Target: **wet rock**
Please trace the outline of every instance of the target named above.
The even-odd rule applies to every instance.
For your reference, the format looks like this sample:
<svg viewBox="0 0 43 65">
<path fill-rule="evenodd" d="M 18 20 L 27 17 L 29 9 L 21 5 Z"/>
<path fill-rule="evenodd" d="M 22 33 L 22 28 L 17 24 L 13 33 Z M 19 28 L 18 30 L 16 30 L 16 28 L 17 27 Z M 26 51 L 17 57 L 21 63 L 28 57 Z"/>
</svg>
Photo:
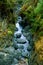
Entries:
<svg viewBox="0 0 43 65">
<path fill-rule="evenodd" d="M 14 38 L 13 42 L 14 40 L 14 43 L 17 43 L 17 38 Z"/>
<path fill-rule="evenodd" d="M 18 18 L 18 22 L 19 20 L 21 22 L 22 19 L 20 15 Z"/>
<path fill-rule="evenodd" d="M 24 49 L 24 46 L 22 45 L 18 45 L 19 50 L 20 49 Z"/>
<path fill-rule="evenodd" d="M 29 42 L 32 38 L 32 35 L 31 37 L 30 35 L 26 37 Z"/>
<path fill-rule="evenodd" d="M 18 61 L 20 62 L 17 64 L 14 65 L 28 65 L 28 60 L 27 59 L 23 59 Z"/>
<path fill-rule="evenodd" d="M 29 42 L 30 46 L 33 47 L 34 45 L 33 39 L 32 38 Z"/>
<path fill-rule="evenodd" d="M 28 44 L 27 50 L 30 51 L 31 51 L 32 47 L 29 45 Z"/>
<path fill-rule="evenodd" d="M 25 58 L 29 57 L 28 56 L 28 51 L 27 50 L 23 50 L 22 52 L 22 56 Z"/>
<path fill-rule="evenodd" d="M 20 38 L 21 37 L 21 33 L 18 33 L 13 36 L 16 38 Z"/>
<path fill-rule="evenodd" d="M 24 44 L 26 43 L 26 40 L 24 39 L 17 39 L 17 43 Z"/>
<path fill-rule="evenodd" d="M 29 42 L 30 46 L 33 46 L 34 45 L 32 35 L 30 32 L 28 33 L 23 32 L 23 34 Z"/>
<path fill-rule="evenodd" d="M 23 21 L 23 20 L 20 22 L 19 23 L 22 27 Z"/>
<path fill-rule="evenodd" d="M 15 57 L 14 59 L 14 63 L 17 64 L 19 62 Z"/>
<path fill-rule="evenodd" d="M 15 58 L 14 59 L 12 65 L 18 64 L 19 61 Z"/>
<path fill-rule="evenodd" d="M 7 54 L 9 53 L 0 52 L 0 65 L 11 65 L 13 61 L 13 59 L 12 55 Z"/>
<path fill-rule="evenodd" d="M 30 35 L 30 33 L 29 32 L 25 33 L 27 32 L 23 32 L 23 34 L 25 37 L 29 37 Z"/>
<path fill-rule="evenodd" d="M 21 60 L 21 52 L 22 54 L 21 50 L 18 49 L 16 50 L 15 51 L 14 57 L 19 60 L 20 58 Z"/>
<path fill-rule="evenodd" d="M 29 25 L 25 27 L 24 30 L 25 32 L 30 33 L 29 31 L 30 27 Z"/>
<path fill-rule="evenodd" d="M 25 21 L 25 17 L 24 20 L 23 20 L 20 22 L 19 23 L 24 29 L 28 24 L 29 26 L 29 23 L 26 19 Z"/>
<path fill-rule="evenodd" d="M 9 48 L 5 48 L 3 51 L 10 54 L 11 55 L 13 56 L 14 55 L 15 49 L 12 47 L 7 47 Z M 12 54 L 13 54 L 13 55 L 12 55 Z"/>
<path fill-rule="evenodd" d="M 18 49 L 18 45 L 15 43 L 14 42 L 13 46 L 15 49 L 16 51 Z"/>
</svg>

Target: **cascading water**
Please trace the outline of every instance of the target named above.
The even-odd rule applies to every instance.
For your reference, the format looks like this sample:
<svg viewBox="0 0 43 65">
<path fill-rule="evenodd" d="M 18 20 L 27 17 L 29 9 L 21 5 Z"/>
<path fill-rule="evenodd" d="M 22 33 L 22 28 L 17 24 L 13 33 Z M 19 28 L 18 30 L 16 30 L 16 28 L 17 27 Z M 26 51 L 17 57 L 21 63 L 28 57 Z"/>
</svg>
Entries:
<svg viewBox="0 0 43 65">
<path fill-rule="evenodd" d="M 18 39 L 21 40 L 19 43 L 17 43 L 18 47 L 23 46 L 24 48 L 22 50 L 22 57 L 23 55 L 23 54 L 27 54 L 28 56 L 29 52 L 28 53 L 27 48 L 29 44 L 29 43 L 26 38 L 27 37 L 24 37 L 23 33 L 22 35 L 22 30 L 23 30 L 22 26 L 20 26 L 19 22 L 23 21 L 22 20 L 22 19 L 19 15 L 16 25 L 16 29 L 17 27 L 18 31 L 15 31 L 14 36 L 16 39 L 16 42 Z M 22 37 L 18 38 L 15 37 L 17 34 L 21 34 L 21 36 Z M 23 39 L 24 40 L 27 41 L 25 43 L 21 43 Z M 18 49 L 20 50 L 19 47 Z"/>
<path fill-rule="evenodd" d="M 15 52 L 15 57 L 18 61 L 18 58 L 20 62 L 20 60 L 24 62 L 25 61 L 26 62 L 22 64 L 24 65 L 28 65 L 28 61 L 26 61 L 24 60 L 28 59 L 30 52 L 28 50 L 29 42 L 23 34 L 22 32 L 23 28 L 20 24 L 21 21 L 22 23 L 22 17 L 20 16 L 18 16 L 17 21 L 16 25 L 15 23 L 16 29 L 15 33 L 14 31 L 14 36 L 13 41 L 14 39 L 14 45 L 13 46 L 15 50 L 14 54 Z M 17 16 L 18 15 L 20 11 L 20 8 L 22 7 L 18 7 L 16 11 Z M 18 63 L 17 65 L 19 65 Z M 30 47 L 29 48 L 30 50 Z M 15 61 L 14 60 L 14 62 L 15 62 Z M 21 65 L 21 64 L 20 63 L 20 65 Z"/>
</svg>

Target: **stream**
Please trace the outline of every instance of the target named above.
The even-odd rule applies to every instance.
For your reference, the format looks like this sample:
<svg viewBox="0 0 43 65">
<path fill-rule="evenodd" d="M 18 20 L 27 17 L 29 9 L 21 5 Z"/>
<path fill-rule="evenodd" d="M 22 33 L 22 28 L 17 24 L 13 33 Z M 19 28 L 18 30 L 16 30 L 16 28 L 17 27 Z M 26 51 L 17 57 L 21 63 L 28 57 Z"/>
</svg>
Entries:
<svg viewBox="0 0 43 65">
<path fill-rule="evenodd" d="M 18 16 L 18 19 L 16 25 L 17 31 L 15 31 L 14 36 L 14 43 L 16 40 L 16 43 L 18 47 L 17 51 L 18 50 L 22 52 L 21 54 L 23 58 L 28 57 L 29 53 L 27 49 L 27 48 L 29 44 L 29 43 L 25 36 L 23 35 L 22 30 L 23 30 L 22 26 L 20 26 L 19 22 L 23 21 L 22 20 L 21 16 Z M 20 47 L 21 47 L 21 48 L 20 49 Z"/>
</svg>

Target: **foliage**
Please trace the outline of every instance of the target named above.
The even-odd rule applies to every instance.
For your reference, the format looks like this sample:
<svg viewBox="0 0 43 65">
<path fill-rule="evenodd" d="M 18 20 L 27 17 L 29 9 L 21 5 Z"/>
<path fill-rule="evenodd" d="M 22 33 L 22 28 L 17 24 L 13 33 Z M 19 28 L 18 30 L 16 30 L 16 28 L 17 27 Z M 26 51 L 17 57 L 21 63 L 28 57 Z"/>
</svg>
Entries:
<svg viewBox="0 0 43 65">
<path fill-rule="evenodd" d="M 14 31 L 15 25 L 15 21 L 16 17 L 14 9 L 16 1 L 17 0 L 0 0 L 0 47 L 4 47 L 8 45 L 9 47 L 12 43 L 12 39 Z M 6 43 L 6 44 L 5 45 L 5 43 Z"/>
<path fill-rule="evenodd" d="M 20 13 L 21 14 L 25 15 L 24 19 L 25 17 L 26 19 L 29 23 L 28 25 L 30 25 L 31 29 L 30 30 L 34 36 L 36 34 L 40 36 L 41 35 L 43 35 L 43 0 L 37 0 L 39 1 L 35 0 L 36 1 L 32 0 L 34 1 L 32 4 L 32 1 L 27 3 L 22 6 Z M 37 5 L 34 5 L 35 4 Z"/>
<path fill-rule="evenodd" d="M 13 4 L 17 1 L 13 0 L 0 0 L 0 18 L 4 19 L 4 18 L 8 20 L 8 22 L 9 22 L 13 21 L 11 22 L 15 23 L 15 18 L 14 14 L 15 14 L 14 12 L 14 8 L 15 4 Z"/>
<path fill-rule="evenodd" d="M 31 32 L 33 36 L 33 40 L 35 41 L 34 44 L 34 48 L 35 49 L 31 50 L 28 61 L 29 63 L 29 65 L 43 65 L 43 0 L 31 0 L 31 1 L 27 3 L 28 2 L 24 3 L 24 4 L 21 8 L 20 15 L 21 15 L 23 20 L 25 21 L 23 22 L 29 22 L 28 25 L 29 26 L 30 26 L 29 32 L 30 31 Z M 33 1 L 35 2 L 32 2 Z M 23 15 L 24 15 L 24 16 L 23 17 Z M 27 31 L 28 31 L 28 30 L 27 29 Z M 36 42 L 36 40 L 37 40 L 37 41 Z"/>
</svg>

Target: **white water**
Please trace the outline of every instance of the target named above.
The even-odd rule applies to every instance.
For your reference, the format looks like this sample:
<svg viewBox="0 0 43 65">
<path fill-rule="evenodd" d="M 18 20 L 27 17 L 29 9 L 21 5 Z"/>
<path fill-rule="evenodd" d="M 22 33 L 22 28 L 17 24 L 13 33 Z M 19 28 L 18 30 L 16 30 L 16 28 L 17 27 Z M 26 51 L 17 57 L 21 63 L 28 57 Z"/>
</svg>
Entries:
<svg viewBox="0 0 43 65">
<path fill-rule="evenodd" d="M 16 28 L 18 28 L 18 31 L 14 32 L 16 33 L 14 34 L 21 33 L 22 29 L 22 28 L 19 24 L 19 22 L 23 19 L 20 17 L 18 17 L 18 20 L 16 24 Z"/>
<path fill-rule="evenodd" d="M 18 27 L 18 31 L 17 31 L 13 34 L 22 33 L 21 30 L 22 32 L 22 28 L 19 23 L 19 21 L 20 23 L 22 19 L 19 15 L 18 20 L 16 24 L 17 29 Z M 21 36 L 21 39 L 25 39 L 26 41 L 26 43 L 24 44 L 18 44 L 18 46 L 19 46 L 23 45 L 24 47 L 24 51 L 27 52 L 27 48 L 29 44 L 26 38 L 27 37 L 24 37 L 23 33 Z"/>
</svg>

